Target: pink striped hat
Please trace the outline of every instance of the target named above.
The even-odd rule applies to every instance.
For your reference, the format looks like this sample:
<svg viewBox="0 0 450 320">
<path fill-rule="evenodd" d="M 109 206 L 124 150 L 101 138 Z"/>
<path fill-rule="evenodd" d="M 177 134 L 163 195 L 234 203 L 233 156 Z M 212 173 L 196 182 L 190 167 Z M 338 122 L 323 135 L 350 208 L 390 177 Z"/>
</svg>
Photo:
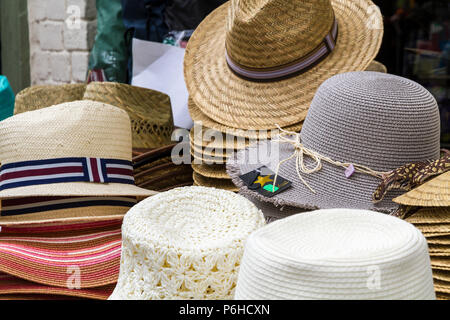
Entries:
<svg viewBox="0 0 450 320">
<path fill-rule="evenodd" d="M 17 115 L 0 123 L 0 202 L 0 226 L 24 223 L 70 220 L 91 220 L 108 219 L 117 215 L 122 215 L 140 199 L 153 195 L 155 192 L 137 187 L 134 182 L 132 160 L 132 144 L 130 120 L 126 112 L 114 106 L 92 101 L 75 101 Z"/>
</svg>

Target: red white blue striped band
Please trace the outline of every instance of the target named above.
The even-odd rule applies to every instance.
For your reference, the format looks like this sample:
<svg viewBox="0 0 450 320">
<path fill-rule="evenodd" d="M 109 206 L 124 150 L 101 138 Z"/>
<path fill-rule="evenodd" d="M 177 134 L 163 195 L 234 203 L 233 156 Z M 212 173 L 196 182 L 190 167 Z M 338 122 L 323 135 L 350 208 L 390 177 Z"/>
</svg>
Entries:
<svg viewBox="0 0 450 320">
<path fill-rule="evenodd" d="M 0 169 L 0 191 L 7 189 L 35 185 L 71 182 L 119 183 L 130 184 L 134 184 L 133 169 L 131 161 L 112 159 L 90 158 L 80 158 L 64 158 L 28 161 L 5 164 Z"/>
<path fill-rule="evenodd" d="M 54 210 L 69 209 L 96 206 L 109 206 L 132 207 L 137 203 L 137 199 L 133 197 L 59 197 L 55 196 L 53 197 L 30 197 L 10 199 L 6 199 L 2 200 L 2 204 L 0 212 L 0 216 L 7 216 L 27 214 Z"/>
<path fill-rule="evenodd" d="M 295 61 L 283 66 L 264 69 L 265 68 L 249 68 L 241 65 L 231 58 L 227 51 L 225 53 L 228 66 L 237 75 L 250 80 L 275 80 L 285 78 L 296 75 L 306 71 L 321 61 L 333 51 L 335 47 L 338 34 L 338 24 L 336 19 L 335 19 L 331 29 L 320 45 L 307 55 Z"/>
</svg>

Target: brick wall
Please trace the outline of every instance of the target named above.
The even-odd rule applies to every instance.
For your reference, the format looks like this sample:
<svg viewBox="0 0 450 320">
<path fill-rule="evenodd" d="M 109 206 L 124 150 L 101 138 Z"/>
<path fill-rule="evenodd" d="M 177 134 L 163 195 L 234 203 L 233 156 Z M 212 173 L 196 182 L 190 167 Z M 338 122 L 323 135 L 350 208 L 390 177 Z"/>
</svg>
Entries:
<svg viewBox="0 0 450 320">
<path fill-rule="evenodd" d="M 93 45 L 96 29 L 96 15 L 95 0 L 28 0 L 28 10 L 30 45 L 30 62 L 31 84 L 55 84 L 84 82 L 87 71 L 89 52 Z"/>
</svg>

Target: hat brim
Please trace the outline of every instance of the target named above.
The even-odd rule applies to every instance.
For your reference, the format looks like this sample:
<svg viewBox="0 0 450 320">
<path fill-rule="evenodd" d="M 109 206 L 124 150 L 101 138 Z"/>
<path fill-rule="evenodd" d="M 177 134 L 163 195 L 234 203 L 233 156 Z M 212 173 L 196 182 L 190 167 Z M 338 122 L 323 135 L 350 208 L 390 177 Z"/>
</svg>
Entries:
<svg viewBox="0 0 450 320">
<path fill-rule="evenodd" d="M 350 208 L 377 211 L 387 213 L 392 213 L 400 207 L 392 201 L 393 197 L 400 195 L 403 191 L 392 190 L 380 203 L 372 203 L 372 194 L 378 186 L 381 180 L 366 174 L 354 173 L 350 178 L 346 178 L 343 168 L 334 166 L 324 161 L 320 171 L 310 174 L 302 174 L 302 177 L 314 191 L 313 193 L 298 177 L 294 158 L 283 163 L 279 168 L 279 176 L 292 182 L 290 188 L 270 198 L 248 189 L 239 176 L 265 165 L 275 173 L 280 161 L 289 158 L 294 152 L 292 146 L 271 141 L 262 141 L 246 149 L 238 152 L 227 163 L 227 171 L 235 185 L 239 187 L 241 193 L 264 202 L 269 202 L 278 207 L 287 206 L 308 209 Z M 310 158 L 305 158 L 306 167 L 311 167 L 315 165 Z M 259 162 L 249 164 L 252 160 L 257 153 Z M 259 152 L 255 152 L 254 148 L 258 148 Z"/>
<path fill-rule="evenodd" d="M 327 79 L 334 75 L 345 72 L 365 70 L 377 54 L 381 45 L 383 34 L 382 26 L 371 25 L 375 18 L 382 22 L 381 15 L 377 7 L 369 0 L 354 1 L 344 0 L 331 0 L 339 27 L 337 44 L 332 53 L 321 62 L 304 73 L 284 80 L 269 82 L 257 82 L 245 80 L 234 74 L 228 67 L 225 56 L 226 31 L 229 2 L 218 8 L 203 20 L 190 39 L 186 51 L 184 63 L 185 80 L 191 97 L 201 111 L 215 121 L 234 128 L 253 129 L 262 129 L 275 128 L 277 124 L 282 127 L 301 122 L 305 118 L 310 104 L 318 87 Z"/>
<path fill-rule="evenodd" d="M 205 177 L 210 178 L 225 179 L 229 180 L 231 179 L 227 173 L 226 170 L 226 166 L 224 165 L 216 165 L 198 164 L 192 163 L 192 167 L 193 171 Z"/>
<path fill-rule="evenodd" d="M 229 179 L 223 179 L 211 178 L 205 177 L 195 172 L 193 174 L 193 178 L 194 182 L 197 186 L 201 186 L 214 188 L 226 190 L 235 192 L 239 190 L 238 189 Z"/>
</svg>

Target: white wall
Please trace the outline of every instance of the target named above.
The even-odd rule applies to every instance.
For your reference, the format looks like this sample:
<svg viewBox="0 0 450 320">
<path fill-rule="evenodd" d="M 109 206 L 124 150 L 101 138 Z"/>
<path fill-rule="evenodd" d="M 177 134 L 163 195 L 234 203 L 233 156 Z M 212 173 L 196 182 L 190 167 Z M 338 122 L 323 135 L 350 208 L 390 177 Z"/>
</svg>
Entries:
<svg viewBox="0 0 450 320">
<path fill-rule="evenodd" d="M 31 84 L 55 84 L 84 82 L 88 64 L 88 57 L 94 41 L 96 29 L 96 15 L 95 0 L 28 0 L 28 12 L 30 43 L 30 62 Z"/>
</svg>

